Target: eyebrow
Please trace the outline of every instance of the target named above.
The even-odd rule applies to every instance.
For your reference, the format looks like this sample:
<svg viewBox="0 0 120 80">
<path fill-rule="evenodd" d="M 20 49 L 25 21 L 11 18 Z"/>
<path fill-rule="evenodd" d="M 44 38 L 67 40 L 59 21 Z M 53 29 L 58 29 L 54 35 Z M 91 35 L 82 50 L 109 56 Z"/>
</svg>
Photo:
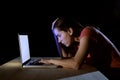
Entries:
<svg viewBox="0 0 120 80">
<path fill-rule="evenodd" d="M 56 35 L 57 37 L 62 35 L 59 34 Z"/>
</svg>

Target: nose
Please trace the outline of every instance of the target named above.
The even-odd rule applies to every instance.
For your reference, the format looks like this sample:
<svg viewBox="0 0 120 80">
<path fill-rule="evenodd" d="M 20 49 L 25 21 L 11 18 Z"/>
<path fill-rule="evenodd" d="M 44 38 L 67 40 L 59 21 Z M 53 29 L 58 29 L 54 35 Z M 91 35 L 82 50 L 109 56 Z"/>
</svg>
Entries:
<svg viewBox="0 0 120 80">
<path fill-rule="evenodd" d="M 58 37 L 58 42 L 61 43 L 61 39 L 59 38 Z"/>
</svg>

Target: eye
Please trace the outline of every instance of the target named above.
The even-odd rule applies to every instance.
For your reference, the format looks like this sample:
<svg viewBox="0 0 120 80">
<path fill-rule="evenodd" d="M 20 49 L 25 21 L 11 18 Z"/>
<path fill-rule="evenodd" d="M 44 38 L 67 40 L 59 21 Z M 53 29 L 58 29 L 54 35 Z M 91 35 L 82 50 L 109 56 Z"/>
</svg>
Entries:
<svg viewBox="0 0 120 80">
<path fill-rule="evenodd" d="M 61 35 L 57 35 L 57 37 L 61 37 Z"/>
</svg>

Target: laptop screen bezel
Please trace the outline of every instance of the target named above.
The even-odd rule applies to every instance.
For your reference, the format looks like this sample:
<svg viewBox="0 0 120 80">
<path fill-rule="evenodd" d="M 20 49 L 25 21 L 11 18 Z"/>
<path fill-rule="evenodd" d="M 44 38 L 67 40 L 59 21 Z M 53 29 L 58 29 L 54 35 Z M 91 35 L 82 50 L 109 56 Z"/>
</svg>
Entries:
<svg viewBox="0 0 120 80">
<path fill-rule="evenodd" d="M 26 34 L 18 34 L 19 47 L 20 55 L 22 65 L 26 64 L 30 59 L 30 55 L 29 42 L 28 35 Z M 22 58 L 25 57 L 21 54 L 23 54 L 22 51 L 23 53 L 22 48 L 24 46 L 20 45 L 24 43 L 21 42 L 21 38 L 25 38 L 23 39 L 26 40 L 25 46 L 26 45 L 27 47 L 27 56 L 29 57 L 26 58 Z M 28 44 L 26 44 L 26 43 L 27 43 Z M 24 59 L 25 59 L 25 60 L 24 61 Z"/>
</svg>

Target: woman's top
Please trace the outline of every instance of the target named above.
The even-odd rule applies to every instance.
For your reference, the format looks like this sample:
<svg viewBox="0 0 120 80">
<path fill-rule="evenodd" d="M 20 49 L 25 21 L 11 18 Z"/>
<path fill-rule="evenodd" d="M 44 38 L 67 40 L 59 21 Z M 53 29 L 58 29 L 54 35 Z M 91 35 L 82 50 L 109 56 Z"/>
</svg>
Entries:
<svg viewBox="0 0 120 80">
<path fill-rule="evenodd" d="M 113 57 L 115 60 L 114 56 L 111 55 L 116 54 L 120 54 L 116 52 L 114 47 L 112 46 L 114 46 L 112 42 L 101 32 L 97 29 L 93 27 L 86 27 L 81 31 L 80 35 L 80 39 L 84 36 L 89 36 L 90 39 L 89 50 L 88 49 L 89 52 L 85 61 L 87 61 L 85 62 L 94 66 L 99 69 L 104 69 L 102 70 L 110 68 L 112 60 L 113 60 Z M 118 60 L 119 66 L 120 68 L 120 63 Z"/>
</svg>

